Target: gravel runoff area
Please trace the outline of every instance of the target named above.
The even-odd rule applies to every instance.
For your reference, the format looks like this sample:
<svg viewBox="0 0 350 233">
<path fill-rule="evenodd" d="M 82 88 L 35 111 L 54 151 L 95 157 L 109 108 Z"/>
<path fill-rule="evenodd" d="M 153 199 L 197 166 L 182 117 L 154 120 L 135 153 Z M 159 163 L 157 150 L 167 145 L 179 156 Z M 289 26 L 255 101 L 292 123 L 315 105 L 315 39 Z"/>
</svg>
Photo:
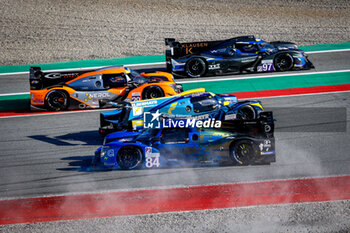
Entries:
<svg viewBox="0 0 350 233">
<path fill-rule="evenodd" d="M 334 233 L 349 232 L 350 226 L 350 201 L 336 201 L 334 202 L 292 204 L 236 208 L 232 209 L 223 209 L 169 213 L 163 213 L 148 215 L 113 217 L 84 220 L 64 221 L 29 224 L 23 224 L 0 226 L 0 232 L 55 232 L 59 233 L 68 232 L 130 232 L 147 233 L 151 232 L 155 233 L 192 232 L 240 232 L 247 233 L 264 232 L 268 233 L 275 232 L 317 232 Z"/>
<path fill-rule="evenodd" d="M 143 55 L 164 54 L 164 37 L 173 37 L 183 41 L 210 40 L 225 39 L 241 35 L 253 34 L 267 41 L 278 40 L 293 41 L 300 45 L 307 45 L 319 43 L 333 43 L 350 41 L 350 1 L 346 0 L 331 1 L 327 0 L 266 0 L 262 1 L 250 0 L 196 0 L 192 1 L 180 0 L 81 0 L 37 0 L 33 1 L 19 0 L 0 0 L 0 65 L 12 65 L 55 62 L 75 60 L 108 58 Z"/>
</svg>

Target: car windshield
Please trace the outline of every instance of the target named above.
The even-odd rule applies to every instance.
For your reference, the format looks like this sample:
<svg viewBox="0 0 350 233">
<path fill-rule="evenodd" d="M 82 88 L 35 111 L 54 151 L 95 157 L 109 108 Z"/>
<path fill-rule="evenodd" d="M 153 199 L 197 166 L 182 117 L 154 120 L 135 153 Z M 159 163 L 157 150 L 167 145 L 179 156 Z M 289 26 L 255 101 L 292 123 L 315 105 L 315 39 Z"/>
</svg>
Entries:
<svg viewBox="0 0 350 233">
<path fill-rule="evenodd" d="M 156 136 L 159 131 L 159 129 L 147 129 L 145 130 L 140 134 L 133 139 L 136 141 L 149 141 Z"/>
<path fill-rule="evenodd" d="M 146 79 L 141 75 L 137 72 L 132 70 L 131 69 L 129 74 L 128 72 L 128 75 L 132 81 L 133 81 L 139 84 L 147 83 L 147 79 Z"/>
<path fill-rule="evenodd" d="M 272 45 L 266 42 L 264 42 L 260 44 L 261 47 L 266 49 L 273 50 L 276 48 Z"/>
<path fill-rule="evenodd" d="M 224 98 L 219 95 L 214 95 L 214 97 L 218 102 L 221 106 L 225 100 L 224 99 Z"/>
<path fill-rule="evenodd" d="M 204 112 L 211 111 L 215 110 L 218 106 L 218 104 L 216 100 L 211 96 L 213 95 L 207 94 L 209 95 L 205 95 L 191 98 L 191 102 L 193 105 L 193 109 L 195 113 L 199 113 Z"/>
</svg>

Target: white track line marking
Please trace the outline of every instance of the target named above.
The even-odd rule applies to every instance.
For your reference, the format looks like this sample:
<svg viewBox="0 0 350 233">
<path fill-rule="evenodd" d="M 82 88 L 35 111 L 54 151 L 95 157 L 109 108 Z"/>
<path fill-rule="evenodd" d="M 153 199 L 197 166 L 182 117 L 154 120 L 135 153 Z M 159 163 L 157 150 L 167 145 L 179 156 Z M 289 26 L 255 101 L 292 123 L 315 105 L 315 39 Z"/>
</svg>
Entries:
<svg viewBox="0 0 350 233">
<path fill-rule="evenodd" d="M 306 52 L 304 53 L 309 54 L 324 53 L 339 52 L 341 52 L 350 51 L 350 49 L 336 49 L 334 50 L 330 50 L 318 51 L 314 51 Z"/>
<path fill-rule="evenodd" d="M 201 83 L 208 82 L 224 81 L 231 80 L 253 79 L 265 78 L 278 77 L 294 76 L 305 75 L 307 75 L 324 74 L 337 73 L 346 72 L 350 72 L 350 69 L 346 69 L 348 70 L 342 70 L 328 71 L 310 72 L 299 72 L 290 74 L 286 74 L 280 75 L 281 74 L 274 75 L 268 74 L 270 75 L 251 76 L 247 77 L 240 77 L 222 78 L 218 78 L 207 80 L 203 80 L 199 79 L 191 81 L 187 81 L 179 82 L 177 83 L 196 83 L 200 81 Z"/>
<path fill-rule="evenodd" d="M 0 96 L 9 96 L 16 95 L 29 94 L 29 92 L 22 92 L 20 93 L 12 93 L 4 94 L 0 94 Z"/>
</svg>

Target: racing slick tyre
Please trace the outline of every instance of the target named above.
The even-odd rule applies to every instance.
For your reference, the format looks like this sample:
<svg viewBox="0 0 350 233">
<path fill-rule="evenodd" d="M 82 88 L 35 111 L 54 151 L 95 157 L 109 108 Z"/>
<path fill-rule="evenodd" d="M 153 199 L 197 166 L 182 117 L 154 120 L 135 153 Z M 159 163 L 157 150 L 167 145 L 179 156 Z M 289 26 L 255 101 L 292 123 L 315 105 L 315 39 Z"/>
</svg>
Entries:
<svg viewBox="0 0 350 233">
<path fill-rule="evenodd" d="M 253 159 L 255 156 L 255 151 L 253 145 L 253 141 L 249 140 L 241 140 L 234 143 L 234 144 L 230 146 L 230 157 L 235 165 L 244 166 L 246 166 L 252 163 Z"/>
<path fill-rule="evenodd" d="M 151 86 L 149 87 L 144 90 L 142 95 L 142 99 L 150 99 L 163 97 L 165 96 L 163 90 L 158 86 Z"/>
<path fill-rule="evenodd" d="M 187 76 L 196 78 L 199 77 L 203 76 L 206 72 L 207 66 L 204 60 L 200 58 L 192 58 L 186 63 L 185 67 L 185 71 L 187 75 Z"/>
<path fill-rule="evenodd" d="M 256 113 L 255 108 L 250 105 L 245 105 L 241 107 L 240 107 L 237 112 L 237 119 L 240 120 L 252 120 L 256 119 L 257 114 Z"/>
<path fill-rule="evenodd" d="M 279 54 L 275 56 L 274 61 L 274 66 L 276 70 L 277 71 L 286 71 L 291 70 L 294 64 L 294 60 L 292 56 L 288 53 L 282 53 L 284 54 Z"/>
<path fill-rule="evenodd" d="M 139 168 L 137 167 L 141 166 L 142 158 L 142 153 L 140 149 L 136 147 L 132 146 L 124 146 L 118 151 L 117 158 L 117 162 L 120 168 L 124 170 L 129 170 Z"/>
<path fill-rule="evenodd" d="M 66 92 L 65 91 L 55 90 L 51 90 L 47 95 L 45 99 L 45 103 L 48 110 L 55 111 L 57 111 L 66 110 L 68 106 L 68 96 Z"/>
</svg>

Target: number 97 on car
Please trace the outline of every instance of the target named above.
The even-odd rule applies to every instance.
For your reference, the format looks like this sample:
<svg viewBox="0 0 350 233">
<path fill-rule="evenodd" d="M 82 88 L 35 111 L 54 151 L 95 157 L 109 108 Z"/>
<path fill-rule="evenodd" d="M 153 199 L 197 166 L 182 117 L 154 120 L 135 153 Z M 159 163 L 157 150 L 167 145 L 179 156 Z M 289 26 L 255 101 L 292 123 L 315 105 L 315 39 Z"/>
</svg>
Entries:
<svg viewBox="0 0 350 233">
<path fill-rule="evenodd" d="M 152 147 L 146 147 L 145 150 L 145 166 L 148 168 L 159 167 L 160 165 L 160 154 L 158 153 L 152 153 Z"/>
</svg>

